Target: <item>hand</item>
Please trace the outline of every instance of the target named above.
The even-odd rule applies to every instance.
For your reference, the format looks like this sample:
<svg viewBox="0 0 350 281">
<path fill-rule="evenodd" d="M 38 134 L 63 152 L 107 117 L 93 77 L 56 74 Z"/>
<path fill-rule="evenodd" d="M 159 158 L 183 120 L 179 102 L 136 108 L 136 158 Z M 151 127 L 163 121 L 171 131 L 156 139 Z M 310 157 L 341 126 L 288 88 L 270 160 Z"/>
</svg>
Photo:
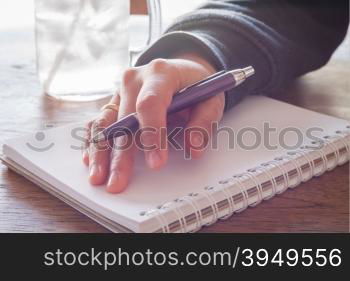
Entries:
<svg viewBox="0 0 350 281">
<path fill-rule="evenodd" d="M 184 55 L 175 59 L 157 59 L 146 65 L 129 69 L 124 74 L 121 87 L 119 93 L 112 98 L 111 103 L 120 103 L 120 108 L 118 113 L 109 109 L 103 111 L 99 117 L 88 125 L 87 140 L 94 136 L 98 129 L 105 128 L 117 120 L 133 112 L 137 112 L 141 128 L 156 128 L 154 132 L 146 132 L 141 134 L 141 142 L 144 147 L 154 146 L 158 148 L 151 150 L 144 150 L 147 165 L 152 169 L 159 169 L 168 161 L 168 150 L 164 148 L 160 149 L 160 144 L 167 143 L 166 136 L 160 129 L 167 126 L 167 109 L 171 102 L 173 94 L 187 86 L 205 78 L 217 71 L 210 64 L 200 57 L 193 55 Z M 104 184 L 107 180 L 107 192 L 118 193 L 125 189 L 132 175 L 134 155 L 136 149 L 134 144 L 128 149 L 123 150 L 111 149 L 105 142 L 103 149 L 92 144 L 87 147 L 83 154 L 83 162 L 89 166 L 90 173 L 89 178 L 91 184 L 96 185 Z M 225 101 L 223 93 L 202 102 L 187 110 L 175 115 L 187 118 L 187 127 L 198 127 L 207 131 L 210 137 L 212 122 L 219 121 L 222 117 Z M 191 150 L 191 158 L 197 158 L 201 156 L 204 149 L 198 149 L 202 145 L 208 142 L 208 139 L 203 139 L 203 134 L 192 132 L 185 135 L 185 146 Z M 114 145 L 120 145 L 130 140 L 131 136 L 125 136 L 116 139 Z"/>
</svg>

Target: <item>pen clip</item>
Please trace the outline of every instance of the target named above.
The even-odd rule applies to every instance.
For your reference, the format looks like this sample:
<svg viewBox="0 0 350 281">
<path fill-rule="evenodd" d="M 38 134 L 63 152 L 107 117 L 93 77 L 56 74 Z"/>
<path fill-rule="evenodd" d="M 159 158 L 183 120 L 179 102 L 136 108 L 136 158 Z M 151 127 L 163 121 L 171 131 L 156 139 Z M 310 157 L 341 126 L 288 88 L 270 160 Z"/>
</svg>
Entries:
<svg viewBox="0 0 350 281">
<path fill-rule="evenodd" d="M 183 89 L 177 93 L 176 92 L 175 96 L 182 93 L 187 90 L 193 87 L 198 86 L 198 85 L 208 81 L 221 75 L 225 73 L 226 71 L 227 70 L 222 70 L 208 77 L 203 80 L 201 80 Z"/>
</svg>

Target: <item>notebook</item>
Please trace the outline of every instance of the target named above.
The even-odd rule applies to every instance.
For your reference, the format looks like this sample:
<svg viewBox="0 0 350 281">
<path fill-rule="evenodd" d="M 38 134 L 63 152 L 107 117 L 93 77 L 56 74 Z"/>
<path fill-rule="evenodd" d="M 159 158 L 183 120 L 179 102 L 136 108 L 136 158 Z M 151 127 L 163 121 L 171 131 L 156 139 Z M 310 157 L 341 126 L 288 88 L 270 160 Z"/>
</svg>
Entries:
<svg viewBox="0 0 350 281">
<path fill-rule="evenodd" d="M 42 135 L 35 134 L 9 140 L 4 144 L 2 159 L 7 166 L 73 207 L 114 232 L 192 232 L 226 218 L 244 210 L 250 206 L 254 206 L 304 182 L 347 162 L 350 157 L 350 122 L 310 111 L 266 97 L 258 96 L 250 96 L 226 113 L 214 137 L 215 145 L 213 149 L 208 149 L 200 160 L 186 160 L 182 150 L 170 149 L 169 162 L 161 171 L 150 171 L 146 166 L 141 152 L 136 156 L 134 175 L 130 184 L 124 192 L 119 194 L 109 194 L 104 190 L 104 186 L 96 187 L 90 185 L 88 181 L 88 168 L 81 162 L 81 138 L 74 136 L 83 125 L 77 124 L 47 130 Z"/>
</svg>

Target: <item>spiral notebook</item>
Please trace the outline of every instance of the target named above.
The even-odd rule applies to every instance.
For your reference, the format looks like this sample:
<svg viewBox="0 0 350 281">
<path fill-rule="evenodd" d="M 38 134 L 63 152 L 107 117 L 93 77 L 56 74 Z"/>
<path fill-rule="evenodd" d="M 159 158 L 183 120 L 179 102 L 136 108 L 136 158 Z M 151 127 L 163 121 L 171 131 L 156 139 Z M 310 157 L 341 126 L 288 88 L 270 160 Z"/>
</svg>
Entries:
<svg viewBox="0 0 350 281">
<path fill-rule="evenodd" d="M 81 140 L 71 132 L 79 132 L 80 124 L 74 124 L 64 127 L 51 129 L 39 138 L 37 134 L 7 141 L 3 148 L 2 159 L 7 166 L 35 183 L 52 194 L 114 232 L 192 232 L 222 219 L 226 219 L 250 206 L 254 206 L 283 192 L 347 162 L 350 157 L 350 125 L 348 121 L 313 112 L 262 96 L 250 96 L 226 113 L 214 137 L 215 141 L 214 148 L 208 150 L 200 160 L 186 160 L 182 151 L 171 149 L 167 166 L 159 171 L 151 171 L 145 165 L 142 153 L 136 156 L 134 176 L 127 190 L 120 194 L 109 194 L 102 187 L 92 187 L 88 181 L 88 169 L 81 162 Z"/>
</svg>

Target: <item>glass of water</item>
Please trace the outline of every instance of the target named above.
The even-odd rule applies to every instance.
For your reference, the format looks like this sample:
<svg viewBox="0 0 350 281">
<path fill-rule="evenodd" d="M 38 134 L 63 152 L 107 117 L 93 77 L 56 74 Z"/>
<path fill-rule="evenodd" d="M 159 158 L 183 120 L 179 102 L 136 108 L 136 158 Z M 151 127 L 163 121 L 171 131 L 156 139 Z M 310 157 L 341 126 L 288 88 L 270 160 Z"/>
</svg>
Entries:
<svg viewBox="0 0 350 281">
<path fill-rule="evenodd" d="M 39 79 L 45 93 L 50 96 L 61 100 L 74 101 L 92 101 L 112 95 L 118 87 L 123 72 L 131 63 L 132 56 L 138 53 L 160 36 L 161 32 L 161 13 L 159 0 L 147 0 L 149 18 L 147 43 L 143 46 L 130 46 L 130 28 L 129 24 L 130 14 L 130 0 L 35 0 L 37 68 Z"/>
</svg>

